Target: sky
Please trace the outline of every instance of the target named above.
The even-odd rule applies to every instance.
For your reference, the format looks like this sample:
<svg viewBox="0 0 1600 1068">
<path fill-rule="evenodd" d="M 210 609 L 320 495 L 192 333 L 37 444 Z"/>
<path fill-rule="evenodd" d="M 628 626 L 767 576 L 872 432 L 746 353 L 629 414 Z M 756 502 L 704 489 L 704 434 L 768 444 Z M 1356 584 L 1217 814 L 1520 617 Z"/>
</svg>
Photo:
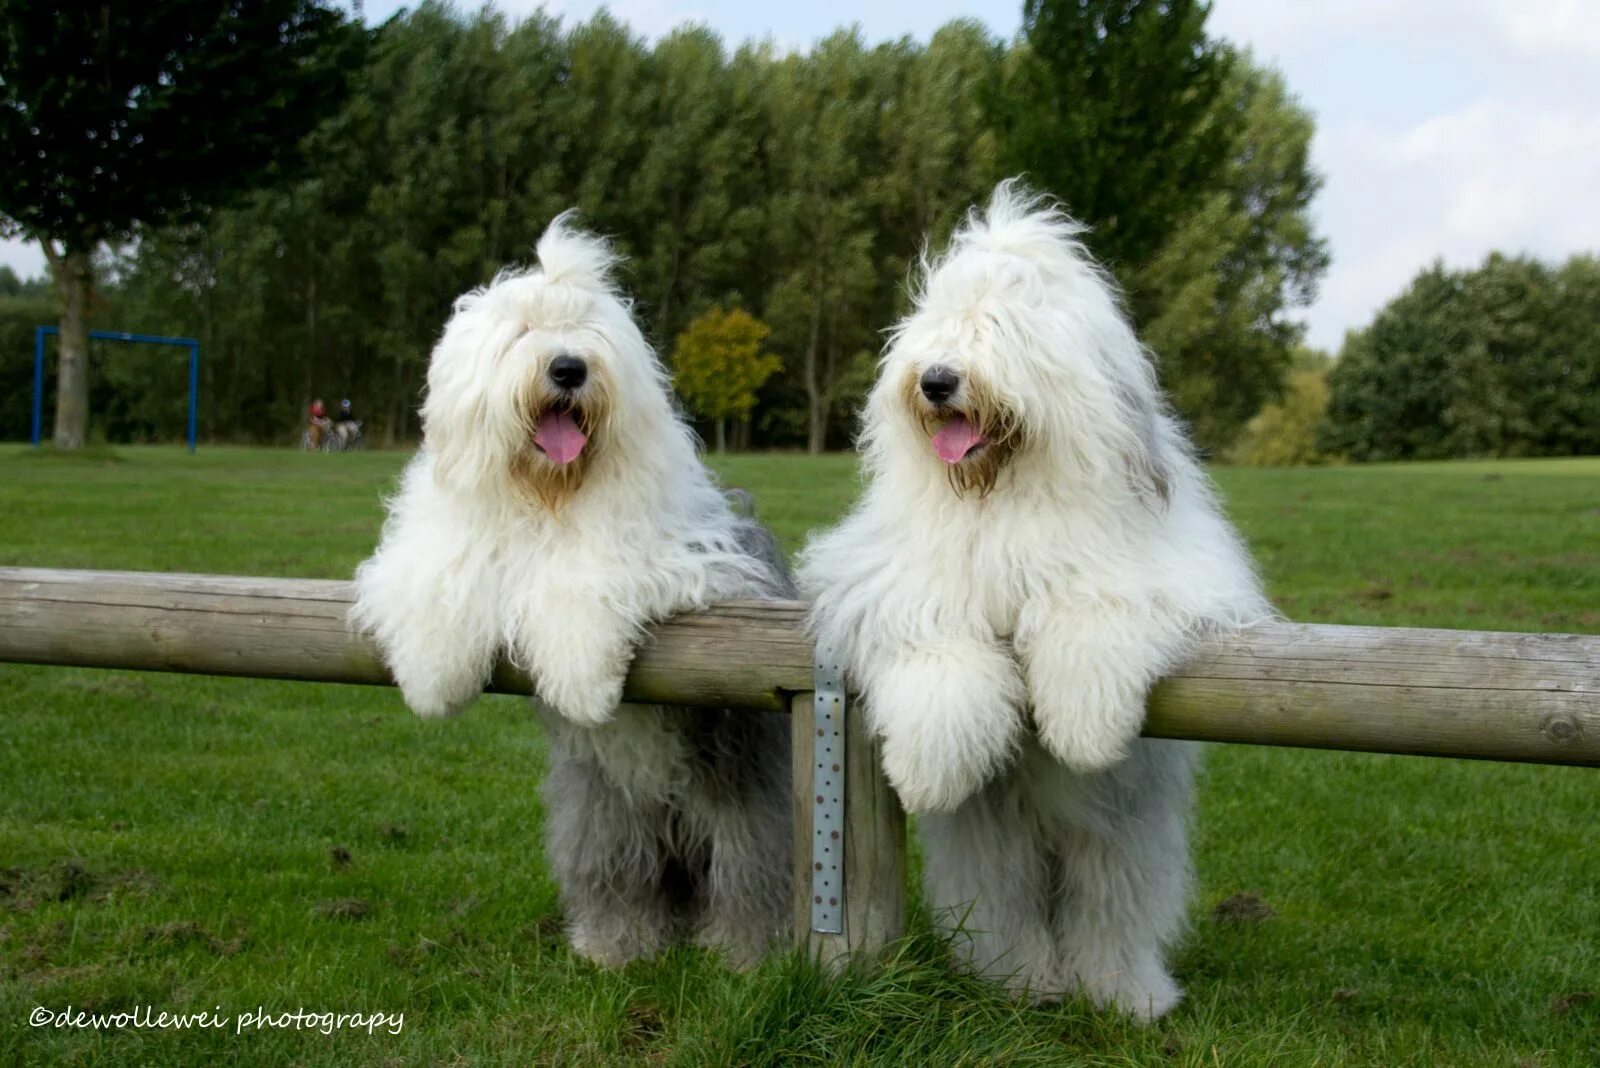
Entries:
<svg viewBox="0 0 1600 1068">
<path fill-rule="evenodd" d="M 1336 352 L 1346 330 L 1365 326 L 1381 305 L 1436 258 L 1456 267 L 1477 265 L 1492 249 L 1559 260 L 1576 251 L 1600 251 L 1600 1 L 1567 0 L 1214 0 L 1210 31 L 1250 48 L 1258 61 L 1277 67 L 1318 124 L 1312 160 L 1326 183 L 1314 207 L 1318 231 L 1329 243 L 1333 261 L 1314 304 L 1300 312 L 1315 347 Z M 611 0 L 610 11 L 642 34 L 655 38 L 687 21 L 708 24 L 730 42 L 770 36 L 780 47 L 801 49 L 840 26 L 856 23 L 870 42 L 909 36 L 924 39 L 953 17 L 976 17 L 1002 38 L 1015 34 L 1020 18 L 1020 0 L 871 0 L 762 4 L 741 0 Z M 0 260 L 27 276 L 42 272 L 44 259 L 38 249 L 15 241 L 0 243 Z M 543 6 L 568 21 L 585 19 L 602 5 L 584 0 L 551 0 Z M 365 0 L 368 21 L 381 20 L 402 6 L 392 0 Z M 514 17 L 542 6 L 534 0 L 500 0 L 497 6 Z"/>
</svg>

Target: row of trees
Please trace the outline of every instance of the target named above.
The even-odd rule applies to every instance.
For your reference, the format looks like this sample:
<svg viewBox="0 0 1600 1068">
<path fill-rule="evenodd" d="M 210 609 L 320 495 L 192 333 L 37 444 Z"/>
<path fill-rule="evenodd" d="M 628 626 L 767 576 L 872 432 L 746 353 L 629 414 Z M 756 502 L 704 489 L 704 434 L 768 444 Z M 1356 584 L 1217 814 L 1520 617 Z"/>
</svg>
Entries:
<svg viewBox="0 0 1600 1068">
<path fill-rule="evenodd" d="M 839 31 L 801 54 L 754 42 L 730 51 L 711 29 L 687 26 L 650 45 L 607 14 L 568 27 L 541 13 L 515 23 L 488 9 L 468 15 L 431 0 L 376 31 L 344 101 L 308 136 L 299 175 L 191 222 L 148 226 L 108 264 L 100 322 L 121 329 L 193 334 L 204 342 L 204 434 L 242 440 L 285 439 L 313 395 L 354 395 L 382 441 L 411 439 L 426 357 L 454 296 L 528 253 L 546 221 L 570 205 L 619 244 L 642 321 L 665 356 L 700 317 L 740 309 L 768 332 L 755 349 L 782 369 L 755 379 L 750 417 L 716 397 L 702 415 L 733 418 L 736 444 L 843 446 L 885 328 L 903 308 L 905 281 L 925 240 L 938 241 L 1004 174 L 1023 172 L 1094 227 L 1090 244 L 1114 267 L 1175 399 L 1206 446 L 1221 447 L 1280 388 L 1299 334 L 1292 313 L 1310 299 L 1327 259 L 1307 212 L 1319 182 L 1307 163 L 1312 124 L 1278 77 L 1205 33 L 1206 4 L 1193 0 L 1027 0 L 1019 41 L 1003 44 L 974 22 L 951 22 L 924 44 L 907 39 L 869 47 L 855 31 Z M 176 436 L 176 377 L 155 372 L 118 383 L 123 408 L 150 437 Z"/>
<path fill-rule="evenodd" d="M 1363 330 L 1350 335 L 1329 374 L 1328 408 L 1319 437 L 1319 448 L 1357 460 L 1394 460 L 1470 456 L 1570 455 L 1600 453 L 1600 258 L 1584 254 L 1555 267 L 1527 258 L 1493 254 L 1476 270 L 1449 270 L 1439 263 L 1424 271 Z"/>
<path fill-rule="evenodd" d="M 1270 465 L 1310 463 L 1341 459 L 1359 461 L 1600 454 L 1600 257 L 1579 254 L 1559 266 L 1495 253 L 1476 269 L 1453 270 L 1435 262 L 1378 312 L 1370 326 L 1348 334 L 1337 361 L 1307 351 L 1299 357 L 1282 400 L 1268 405 L 1247 427 L 1235 456 L 1246 463 Z"/>
</svg>

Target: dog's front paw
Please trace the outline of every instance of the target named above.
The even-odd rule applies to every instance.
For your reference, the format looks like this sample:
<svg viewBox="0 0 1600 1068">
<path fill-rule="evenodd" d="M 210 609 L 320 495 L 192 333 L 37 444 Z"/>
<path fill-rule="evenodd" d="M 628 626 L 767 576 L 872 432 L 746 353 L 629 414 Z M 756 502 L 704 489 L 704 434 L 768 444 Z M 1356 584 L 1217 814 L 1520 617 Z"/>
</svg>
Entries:
<svg viewBox="0 0 1600 1068">
<path fill-rule="evenodd" d="M 1144 686 L 1124 680 L 1101 676 L 1061 691 L 1035 694 L 1034 716 L 1041 743 L 1053 756 L 1075 772 L 1092 773 L 1113 767 L 1125 759 L 1142 728 L 1147 692 Z"/>
<path fill-rule="evenodd" d="M 899 730 L 884 736 L 882 746 L 882 766 L 904 809 L 912 813 L 934 813 L 953 810 L 980 788 L 990 775 L 989 762 L 949 751 L 940 740 L 914 730 Z"/>
<path fill-rule="evenodd" d="M 581 726 L 594 727 L 610 722 L 614 717 L 622 699 L 625 670 L 614 669 L 586 672 L 569 670 L 557 672 L 541 673 L 536 684 L 539 697 L 553 710 L 568 720 Z"/>
<path fill-rule="evenodd" d="M 936 812 L 954 809 L 1009 764 L 1017 752 L 1021 736 L 1020 683 L 1011 660 L 993 646 L 961 643 L 896 657 L 870 673 L 867 701 L 873 727 L 881 739 L 883 769 L 908 812 Z"/>
<path fill-rule="evenodd" d="M 404 702 L 420 718 L 435 719 L 455 716 L 465 709 L 481 693 L 482 683 L 475 678 L 454 681 L 441 672 L 428 673 L 401 670 L 395 672 Z"/>
</svg>

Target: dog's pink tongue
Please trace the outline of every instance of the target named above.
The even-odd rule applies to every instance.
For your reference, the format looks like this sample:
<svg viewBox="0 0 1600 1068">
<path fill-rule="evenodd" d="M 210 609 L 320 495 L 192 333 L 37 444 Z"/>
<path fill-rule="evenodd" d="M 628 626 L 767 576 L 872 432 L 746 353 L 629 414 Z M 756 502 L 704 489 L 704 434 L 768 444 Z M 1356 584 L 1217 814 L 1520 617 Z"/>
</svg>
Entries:
<svg viewBox="0 0 1600 1068">
<path fill-rule="evenodd" d="M 555 464 L 564 465 L 578 457 L 586 443 L 587 437 L 578 426 L 570 410 L 544 412 L 540 417 L 534 441 Z"/>
<path fill-rule="evenodd" d="M 932 438 L 933 447 L 940 458 L 948 464 L 959 463 L 974 448 L 985 443 L 986 440 L 980 431 L 964 416 L 956 416 L 943 426 Z"/>
</svg>

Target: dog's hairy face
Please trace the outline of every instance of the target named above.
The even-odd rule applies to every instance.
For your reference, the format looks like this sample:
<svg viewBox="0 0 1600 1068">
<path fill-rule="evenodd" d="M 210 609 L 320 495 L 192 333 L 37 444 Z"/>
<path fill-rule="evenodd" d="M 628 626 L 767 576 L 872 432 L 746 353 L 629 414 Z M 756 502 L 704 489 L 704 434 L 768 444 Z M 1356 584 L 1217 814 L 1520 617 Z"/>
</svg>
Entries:
<svg viewBox="0 0 1600 1068">
<path fill-rule="evenodd" d="M 1005 486 L 1024 458 L 1039 457 L 1027 478 L 1070 479 L 1081 491 L 1166 495 L 1158 438 L 1159 401 L 1152 367 L 1121 311 L 1109 280 L 1086 256 L 1069 221 L 1052 212 L 1028 212 L 1003 203 L 957 234 L 950 253 L 930 266 L 912 314 L 895 328 L 867 411 L 868 454 L 911 456 L 924 471 L 939 471 L 958 496 L 982 498 Z"/>
<path fill-rule="evenodd" d="M 927 442 L 927 449 L 944 465 L 945 477 L 956 494 L 986 496 L 994 489 L 999 477 L 1017 451 L 1025 446 L 1024 424 L 1018 411 L 993 389 L 983 377 L 966 369 L 955 353 L 934 362 L 911 360 L 899 371 L 901 404 Z"/>
<path fill-rule="evenodd" d="M 553 280 L 540 272 L 500 277 L 492 286 L 462 298 L 431 360 L 423 415 L 426 438 L 435 455 L 435 477 L 442 483 L 473 490 L 497 479 L 523 501 L 555 513 L 576 494 L 601 463 L 625 445 L 624 421 L 618 414 L 658 388 L 659 369 L 626 308 L 601 280 Z"/>
</svg>

